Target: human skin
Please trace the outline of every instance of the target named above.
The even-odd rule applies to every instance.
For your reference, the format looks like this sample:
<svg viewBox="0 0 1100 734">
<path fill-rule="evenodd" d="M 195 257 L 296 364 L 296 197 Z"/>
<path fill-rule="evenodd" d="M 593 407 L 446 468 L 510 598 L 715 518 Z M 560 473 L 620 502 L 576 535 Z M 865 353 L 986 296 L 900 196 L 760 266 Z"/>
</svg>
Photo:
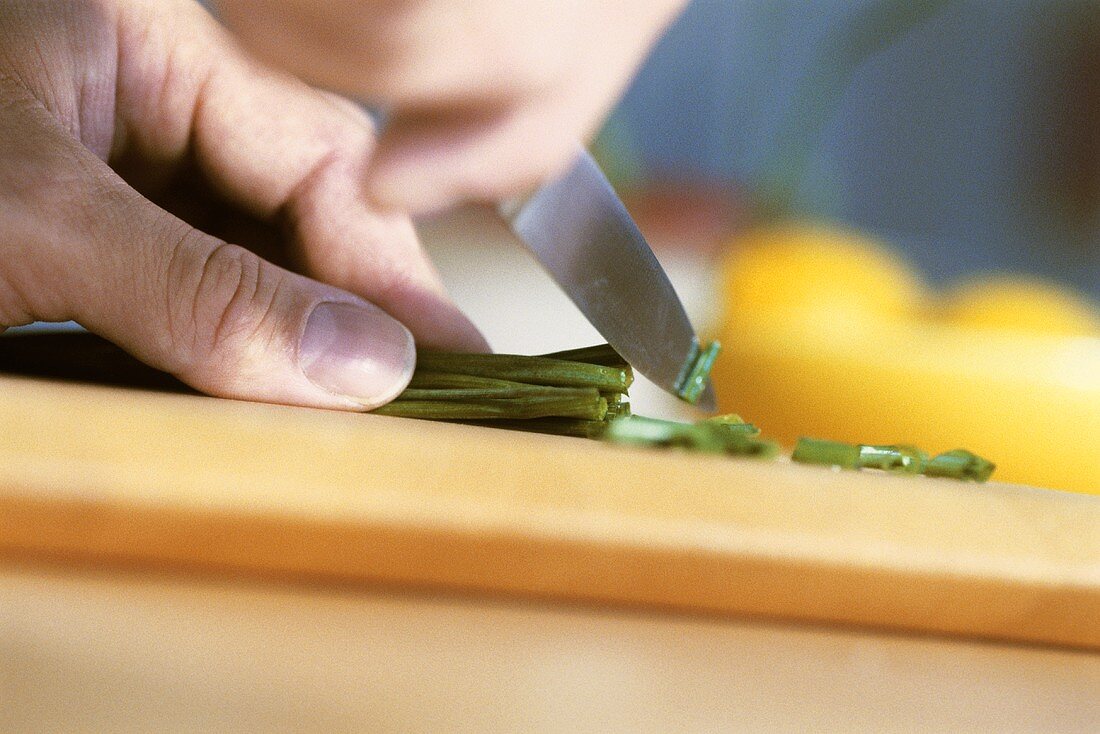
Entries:
<svg viewBox="0 0 1100 734">
<path fill-rule="evenodd" d="M 205 393 L 236 398 L 351 410 L 372 408 L 395 397 L 409 381 L 415 358 L 414 344 L 457 350 L 487 350 L 484 339 L 447 297 L 406 215 L 382 212 L 368 202 L 362 188 L 376 144 L 371 122 L 357 106 L 256 61 L 192 0 L 6 0 L 0 14 L 0 329 L 36 321 L 76 321 Z"/>
<path fill-rule="evenodd" d="M 364 184 L 370 200 L 390 209 L 417 213 L 439 210 L 467 200 L 492 201 L 523 194 L 571 162 L 578 140 L 587 140 L 620 94 L 650 47 L 684 4 L 683 0 L 308 0 L 219 0 L 219 12 L 248 48 L 265 61 L 282 66 L 308 80 L 384 109 L 390 114 Z"/>
</svg>

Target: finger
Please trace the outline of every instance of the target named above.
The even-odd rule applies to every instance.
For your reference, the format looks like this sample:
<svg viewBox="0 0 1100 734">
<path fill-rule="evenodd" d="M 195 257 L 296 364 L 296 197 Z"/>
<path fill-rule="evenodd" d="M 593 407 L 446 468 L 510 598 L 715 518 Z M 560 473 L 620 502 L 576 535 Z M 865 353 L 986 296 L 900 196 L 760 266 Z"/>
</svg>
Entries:
<svg viewBox="0 0 1100 734">
<path fill-rule="evenodd" d="M 164 88 L 164 69 L 125 68 L 121 109 L 134 144 L 149 151 L 181 150 L 190 144 L 199 165 L 222 194 L 261 218 L 286 221 L 297 256 L 306 273 L 375 302 L 404 323 L 422 344 L 441 348 L 483 351 L 488 348 L 480 333 L 451 301 L 407 219 L 373 212 L 362 192 L 362 182 L 375 139 L 369 118 L 356 105 L 264 68 L 236 51 L 223 31 L 200 11 L 189 7 L 190 18 L 177 29 L 170 23 L 158 23 L 143 34 L 123 35 L 122 44 L 142 46 L 126 55 L 132 59 L 157 55 L 157 47 L 178 48 L 173 57 L 189 74 L 172 93 L 152 94 L 148 90 Z M 192 121 L 188 127 L 177 124 L 180 119 Z"/>
<path fill-rule="evenodd" d="M 530 103 L 484 113 L 467 109 L 423 110 L 404 112 L 394 116 L 378 143 L 367 178 L 366 187 L 368 198 L 380 208 L 418 213 L 427 213 L 442 210 L 464 201 L 495 201 L 528 193 L 543 181 L 564 169 L 576 154 L 577 134 L 585 132 L 574 113 L 551 104 Z"/>
<path fill-rule="evenodd" d="M 293 252 L 302 270 L 323 281 L 363 294 L 409 326 L 421 346 L 456 351 L 489 351 L 489 346 L 478 330 L 445 294 L 437 272 L 422 251 L 416 232 L 408 216 L 382 213 L 367 206 L 362 186 L 363 169 L 357 165 L 353 171 L 347 163 L 334 162 L 318 171 L 298 189 L 285 208 L 286 220 L 294 233 Z"/>
<path fill-rule="evenodd" d="M 538 11 L 525 2 L 496 2 L 488 15 L 476 2 L 440 2 L 422 3 L 398 2 L 365 3 L 360 0 L 338 0 L 321 4 L 296 0 L 232 0 L 220 3 L 222 17 L 250 51 L 259 58 L 322 87 L 388 106 L 502 101 L 557 77 L 565 60 L 556 44 L 539 42 L 549 30 L 537 20 Z M 577 16 L 576 7 L 560 7 L 553 15 Z"/>
<path fill-rule="evenodd" d="M 32 320 L 75 320 L 121 346 L 148 363 L 171 373 L 201 391 L 227 397 L 332 408 L 359 409 L 375 407 L 395 397 L 407 385 L 416 359 L 412 337 L 400 323 L 375 306 L 347 292 L 283 270 L 241 248 L 200 233 L 142 198 L 93 154 L 61 130 L 49 113 L 29 100 L 19 101 L 8 83 L 3 91 L 7 104 L 0 108 L 0 187 L 5 216 L 0 225 L 0 238 L 7 250 L 0 264 L 0 326 Z"/>
</svg>

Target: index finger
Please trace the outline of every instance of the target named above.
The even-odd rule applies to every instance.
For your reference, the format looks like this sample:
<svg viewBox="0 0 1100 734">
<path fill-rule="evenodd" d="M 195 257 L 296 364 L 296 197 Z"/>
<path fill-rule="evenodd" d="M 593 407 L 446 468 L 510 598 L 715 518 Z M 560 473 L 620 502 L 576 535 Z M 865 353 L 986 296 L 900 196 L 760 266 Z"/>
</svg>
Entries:
<svg viewBox="0 0 1100 734">
<path fill-rule="evenodd" d="M 230 200 L 262 218 L 286 222 L 294 250 L 308 275 L 366 297 L 406 324 L 420 342 L 439 348 L 483 350 L 488 347 L 478 331 L 447 296 L 437 273 L 422 250 L 409 219 L 372 210 L 362 193 L 365 174 L 375 143 L 370 119 L 356 105 L 265 67 L 239 50 L 225 31 L 193 3 L 178 3 L 170 14 L 158 3 L 147 3 L 120 24 L 119 113 L 134 145 L 151 157 L 182 156 L 190 152 L 216 188 Z"/>
</svg>

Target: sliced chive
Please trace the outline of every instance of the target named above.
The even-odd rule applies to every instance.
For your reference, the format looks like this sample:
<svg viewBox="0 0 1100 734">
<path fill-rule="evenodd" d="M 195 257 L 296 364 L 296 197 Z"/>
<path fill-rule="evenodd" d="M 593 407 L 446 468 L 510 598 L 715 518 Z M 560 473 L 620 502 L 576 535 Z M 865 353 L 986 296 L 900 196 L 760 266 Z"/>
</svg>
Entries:
<svg viewBox="0 0 1100 734">
<path fill-rule="evenodd" d="M 632 415 L 610 421 L 602 437 L 609 441 L 623 444 L 682 448 L 705 453 L 721 453 L 746 456 L 770 457 L 776 454 L 780 448 L 774 442 L 759 440 L 743 433 L 731 432 L 722 424 L 703 421 L 696 423 L 685 423 Z"/>
<path fill-rule="evenodd" d="M 779 444 L 773 441 L 757 438 L 743 433 L 729 432 L 727 427 L 727 437 L 724 450 L 728 454 L 764 459 L 772 458 L 779 454 L 780 448 Z"/>
<path fill-rule="evenodd" d="M 689 424 L 635 415 L 610 421 L 604 436 L 607 440 L 617 443 L 640 445 L 667 446 L 692 444 L 697 442 L 697 437 L 693 432 L 693 425 Z"/>
<path fill-rule="evenodd" d="M 458 354 L 435 352 L 419 352 L 418 357 L 418 368 L 431 372 L 468 375 L 532 384 L 566 387 L 590 387 L 613 392 L 626 392 L 633 379 L 631 369 L 624 367 L 612 367 L 543 357 L 497 354 Z"/>
<path fill-rule="evenodd" d="M 613 405 L 609 403 L 606 419 L 611 420 L 616 418 L 630 416 L 632 413 L 630 403 L 623 401 Z"/>
<path fill-rule="evenodd" d="M 727 414 L 723 414 L 710 417 L 704 420 L 708 423 L 716 423 L 732 425 L 749 425 L 740 415 L 732 413 Z"/>
<path fill-rule="evenodd" d="M 625 367 L 628 363 L 615 349 L 608 344 L 602 344 L 593 346 L 550 353 L 541 356 L 548 358 L 617 367 Z"/>
<path fill-rule="evenodd" d="M 697 402 L 705 390 L 709 381 L 710 373 L 721 347 L 719 341 L 712 341 L 706 347 L 701 349 L 696 345 L 689 356 L 676 386 L 676 393 L 685 401 L 692 404 Z"/>
<path fill-rule="evenodd" d="M 883 446 L 867 445 L 859 445 L 858 466 L 862 468 L 872 468 L 896 472 L 914 474 L 921 473 L 927 460 L 927 454 L 916 447 L 904 445 L 887 445 Z"/>
<path fill-rule="evenodd" d="M 753 424 L 745 422 L 738 414 L 727 414 L 704 419 L 704 423 L 712 424 L 721 426 L 728 431 L 751 437 L 759 436 L 761 432 L 759 428 Z"/>
<path fill-rule="evenodd" d="M 860 446 L 834 441 L 805 437 L 800 437 L 797 442 L 791 458 L 795 462 L 836 466 L 847 469 L 855 469 L 859 467 Z"/>
<path fill-rule="evenodd" d="M 924 472 L 927 476 L 938 477 L 944 477 L 979 482 L 984 482 L 988 480 L 995 469 L 995 464 L 965 449 L 957 449 L 936 455 L 925 464 Z"/>
</svg>

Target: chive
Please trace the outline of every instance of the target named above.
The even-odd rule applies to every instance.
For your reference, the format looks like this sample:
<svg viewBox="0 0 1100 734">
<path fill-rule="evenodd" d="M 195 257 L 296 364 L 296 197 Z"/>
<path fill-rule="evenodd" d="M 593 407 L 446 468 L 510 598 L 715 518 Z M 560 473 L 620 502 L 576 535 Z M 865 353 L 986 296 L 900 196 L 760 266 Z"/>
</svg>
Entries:
<svg viewBox="0 0 1100 734">
<path fill-rule="evenodd" d="M 517 399 L 541 397 L 554 397 L 563 398 L 600 396 L 599 391 L 588 388 L 570 388 L 548 387 L 518 383 L 512 383 L 507 387 L 459 388 L 408 388 L 398 396 L 400 400 L 464 401 L 492 399 Z"/>
<path fill-rule="evenodd" d="M 628 365 L 625 359 L 612 347 L 608 343 L 594 346 L 549 353 L 542 356 L 547 358 L 616 367 L 624 367 Z"/>
<path fill-rule="evenodd" d="M 604 436 L 607 440 L 617 443 L 637 445 L 666 446 L 681 446 L 706 450 L 712 447 L 716 450 L 720 449 L 720 441 L 712 439 L 713 434 L 694 431 L 693 424 L 670 421 L 635 415 L 610 421 Z"/>
<path fill-rule="evenodd" d="M 682 448 L 707 453 L 719 453 L 766 458 L 774 456 L 778 451 L 778 445 L 773 442 L 759 440 L 742 433 L 729 431 L 727 426 L 713 422 L 684 423 L 633 415 L 610 421 L 602 437 L 609 441 L 623 444 Z"/>
<path fill-rule="evenodd" d="M 858 466 L 862 468 L 872 468 L 903 473 L 916 474 L 921 473 L 927 460 L 927 454 L 916 447 L 901 445 L 876 446 L 872 445 L 859 445 Z"/>
<path fill-rule="evenodd" d="M 621 393 L 610 397 L 605 397 L 608 404 L 607 421 L 614 418 L 632 415 L 629 401 L 622 399 Z"/>
<path fill-rule="evenodd" d="M 758 436 L 761 432 L 759 428 L 753 424 L 745 422 L 738 414 L 727 414 L 708 418 L 703 421 L 705 423 L 723 426 L 725 430 L 747 436 L 754 437 Z"/>
<path fill-rule="evenodd" d="M 854 469 L 859 468 L 860 446 L 834 441 L 805 437 L 800 437 L 797 442 L 791 458 L 795 462 L 837 466 L 846 469 Z"/>
<path fill-rule="evenodd" d="M 732 413 L 709 417 L 704 421 L 708 423 L 715 423 L 731 425 L 750 425 L 740 415 Z"/>
<path fill-rule="evenodd" d="M 592 439 L 599 438 L 610 423 L 605 420 L 590 420 L 554 417 L 527 419 L 461 420 L 453 422 L 486 427 L 497 428 Z"/>
<path fill-rule="evenodd" d="M 428 371 L 421 369 L 418 365 L 409 384 L 408 388 L 421 389 L 487 389 L 491 388 L 502 389 L 510 387 L 520 387 L 529 388 L 530 384 L 481 376 Z"/>
<path fill-rule="evenodd" d="M 607 412 L 607 401 L 599 396 L 597 391 L 592 390 L 585 397 L 571 396 L 559 397 L 555 395 L 514 399 L 454 402 L 427 400 L 405 400 L 400 397 L 392 402 L 373 411 L 378 414 L 392 416 L 438 420 L 521 419 L 549 417 L 563 417 L 590 420 L 604 420 Z"/>
<path fill-rule="evenodd" d="M 736 433 L 728 433 L 725 447 L 725 453 L 735 455 L 765 459 L 774 458 L 780 451 L 779 444 L 773 441 L 756 438 L 748 435 Z"/>
<path fill-rule="evenodd" d="M 965 449 L 956 449 L 938 455 L 928 461 L 923 471 L 927 476 L 938 477 L 943 477 L 980 482 L 987 481 L 995 469 L 995 464 Z"/>
<path fill-rule="evenodd" d="M 699 400 L 706 388 L 709 381 L 710 373 L 721 347 L 719 341 L 712 341 L 705 348 L 701 349 L 695 344 L 676 385 L 676 392 L 681 398 L 689 403 L 694 404 Z"/>
<path fill-rule="evenodd" d="M 564 387 L 590 387 L 613 392 L 626 392 L 633 380 L 632 371 L 627 367 L 613 367 L 542 357 L 496 354 L 456 354 L 436 352 L 419 352 L 418 357 L 418 368 L 425 371 L 486 377 L 523 383 Z"/>
</svg>

